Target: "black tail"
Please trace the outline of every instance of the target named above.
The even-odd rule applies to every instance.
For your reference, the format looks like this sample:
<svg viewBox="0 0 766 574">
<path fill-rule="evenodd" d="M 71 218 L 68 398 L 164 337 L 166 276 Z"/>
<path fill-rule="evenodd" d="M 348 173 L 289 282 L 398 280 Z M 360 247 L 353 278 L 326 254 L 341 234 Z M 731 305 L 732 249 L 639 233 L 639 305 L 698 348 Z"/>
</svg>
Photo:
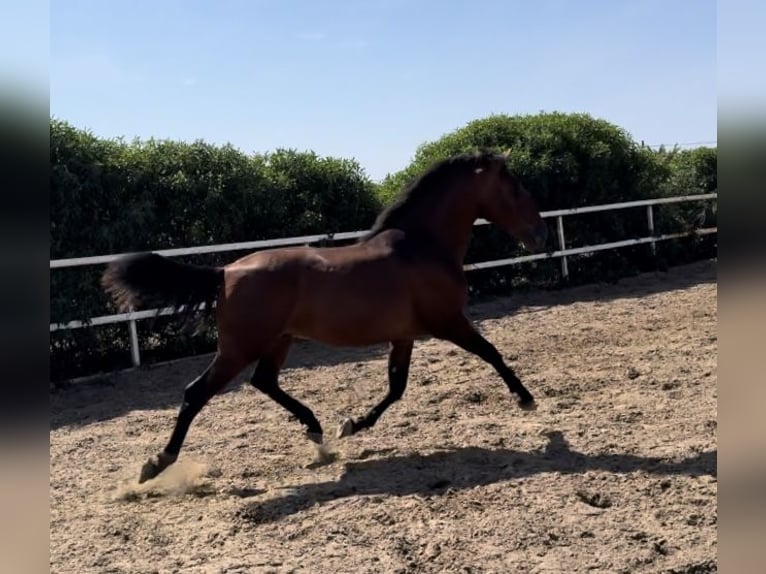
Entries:
<svg viewBox="0 0 766 574">
<path fill-rule="evenodd" d="M 192 265 L 177 262 L 155 253 L 139 253 L 121 258 L 110 263 L 102 277 L 102 286 L 110 294 L 121 311 L 137 310 L 158 307 L 171 307 L 183 313 L 185 322 L 189 320 L 191 315 L 203 302 L 206 306 L 206 311 L 210 312 L 223 282 L 224 268 Z"/>
</svg>

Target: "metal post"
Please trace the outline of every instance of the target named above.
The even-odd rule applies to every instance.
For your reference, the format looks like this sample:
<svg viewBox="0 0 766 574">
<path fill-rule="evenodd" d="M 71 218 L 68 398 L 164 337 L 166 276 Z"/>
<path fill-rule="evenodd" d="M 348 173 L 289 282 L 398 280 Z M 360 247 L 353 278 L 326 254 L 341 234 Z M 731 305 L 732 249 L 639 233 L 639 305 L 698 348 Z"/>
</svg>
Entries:
<svg viewBox="0 0 766 574">
<path fill-rule="evenodd" d="M 140 366 L 140 354 L 138 338 L 136 321 L 132 319 L 129 322 L 131 348 L 132 364 L 136 367 Z"/>
<path fill-rule="evenodd" d="M 559 249 L 563 251 L 566 247 L 565 240 L 563 224 L 563 217 L 559 215 L 557 218 L 557 225 L 558 235 Z M 568 269 L 568 265 L 566 255 L 561 255 L 561 267 L 562 275 L 565 280 L 568 279 L 569 274 Z"/>
<path fill-rule="evenodd" d="M 654 237 L 655 233 L 653 213 L 653 207 L 651 204 L 647 206 L 647 216 L 648 228 L 650 236 Z M 653 257 L 656 256 L 656 243 L 653 239 L 650 244 Z"/>
</svg>

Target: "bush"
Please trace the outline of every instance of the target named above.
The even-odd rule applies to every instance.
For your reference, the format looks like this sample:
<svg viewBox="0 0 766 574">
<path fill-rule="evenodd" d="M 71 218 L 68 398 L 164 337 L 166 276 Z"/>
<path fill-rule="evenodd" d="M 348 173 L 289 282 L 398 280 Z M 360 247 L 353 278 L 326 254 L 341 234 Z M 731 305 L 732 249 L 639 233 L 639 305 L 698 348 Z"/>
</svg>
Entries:
<svg viewBox="0 0 766 574">
<path fill-rule="evenodd" d="M 660 148 L 657 152 L 653 152 L 654 159 L 664 174 L 661 184 L 657 188 L 656 196 L 671 196 L 705 194 L 717 191 L 717 150 L 713 148 L 701 148 L 686 150 Z M 717 226 L 717 201 L 691 202 L 666 204 L 654 206 L 655 233 L 662 234 L 691 231 L 696 228 Z M 714 234 L 709 236 L 691 237 L 662 243 L 658 245 L 661 265 L 674 265 L 705 257 L 715 256 L 717 248 L 717 238 Z"/>
<path fill-rule="evenodd" d="M 418 148 L 410 165 L 400 172 L 388 176 L 382 183 L 380 193 L 382 200 L 389 201 L 402 185 L 433 162 L 455 154 L 481 150 L 511 150 L 510 167 L 534 194 L 542 210 L 559 209 L 632 198 L 649 193 L 654 182 L 647 179 L 646 163 L 652 159 L 638 147 L 623 130 L 603 120 L 595 119 L 586 114 L 543 113 L 523 116 L 495 115 L 471 122 L 433 142 L 425 143 Z"/>
<path fill-rule="evenodd" d="M 656 154 L 656 160 L 666 166 L 667 176 L 658 188 L 658 196 L 669 196 L 705 194 L 717 191 L 717 150 L 712 148 L 700 148 L 689 150 L 681 150 L 675 149 L 669 152 L 661 148 Z M 660 207 L 654 208 L 666 212 L 664 220 L 665 229 L 670 230 L 703 226 L 717 226 L 716 204 L 711 202 L 694 202 L 684 204 L 672 204 L 670 208 Z"/>
</svg>

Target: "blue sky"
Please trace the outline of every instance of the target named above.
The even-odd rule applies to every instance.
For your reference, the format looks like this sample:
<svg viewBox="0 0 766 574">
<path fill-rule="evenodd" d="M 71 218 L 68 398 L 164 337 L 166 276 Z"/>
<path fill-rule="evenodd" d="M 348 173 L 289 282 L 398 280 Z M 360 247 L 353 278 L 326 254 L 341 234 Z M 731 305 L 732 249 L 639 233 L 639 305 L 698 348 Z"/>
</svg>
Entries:
<svg viewBox="0 0 766 574">
<path fill-rule="evenodd" d="M 104 137 L 150 137 L 230 143 L 247 153 L 284 147 L 312 149 L 321 154 L 356 158 L 375 180 L 406 165 L 418 145 L 490 113 L 586 112 L 618 124 L 648 144 L 716 141 L 717 108 L 716 73 L 716 3 L 712 0 L 330 0 L 319 2 L 304 0 L 53 0 L 50 9 L 50 114 Z"/>
</svg>

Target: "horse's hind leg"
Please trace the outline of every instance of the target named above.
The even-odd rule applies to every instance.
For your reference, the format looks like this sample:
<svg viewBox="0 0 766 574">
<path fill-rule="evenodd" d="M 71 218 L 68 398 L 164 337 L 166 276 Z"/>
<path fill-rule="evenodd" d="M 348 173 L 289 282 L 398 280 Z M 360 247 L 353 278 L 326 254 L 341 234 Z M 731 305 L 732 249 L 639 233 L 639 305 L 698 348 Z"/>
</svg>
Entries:
<svg viewBox="0 0 766 574">
<path fill-rule="evenodd" d="M 155 457 L 149 459 L 143 466 L 139 480 L 139 484 L 155 477 L 176 461 L 192 421 L 209 400 L 239 373 L 246 363 L 235 359 L 223 356 L 219 353 L 215 357 L 212 362 L 202 374 L 186 386 L 183 397 L 183 401 L 177 416 L 176 423 L 169 440 L 163 451 Z"/>
<path fill-rule="evenodd" d="M 323 430 L 311 409 L 284 391 L 278 384 L 278 376 L 287 356 L 293 338 L 289 335 L 282 335 L 271 351 L 261 357 L 254 371 L 250 381 L 252 385 L 284 408 L 298 419 L 306 428 L 307 437 L 319 446 L 323 443 Z"/>
<path fill-rule="evenodd" d="M 392 342 L 389 355 L 388 368 L 389 389 L 384 398 L 363 417 L 359 419 L 346 419 L 340 426 L 337 433 L 339 438 L 352 435 L 364 429 L 372 427 L 389 406 L 401 399 L 406 388 L 408 377 L 414 341 L 408 340 L 406 341 L 396 341 Z"/>
</svg>

